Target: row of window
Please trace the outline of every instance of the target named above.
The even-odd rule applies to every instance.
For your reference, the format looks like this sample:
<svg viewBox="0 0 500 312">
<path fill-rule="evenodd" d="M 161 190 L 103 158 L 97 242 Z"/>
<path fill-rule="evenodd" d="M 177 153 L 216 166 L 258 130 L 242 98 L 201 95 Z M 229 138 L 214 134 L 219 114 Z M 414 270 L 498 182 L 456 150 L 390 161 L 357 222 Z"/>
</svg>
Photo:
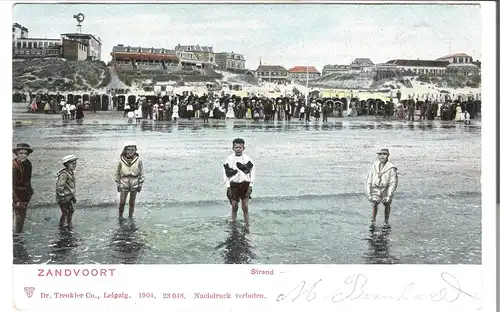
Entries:
<svg viewBox="0 0 500 312">
<path fill-rule="evenodd" d="M 178 53 L 178 57 L 182 59 L 187 59 L 198 60 L 198 59 L 195 54 L 189 53 L 184 53 L 180 52 L 182 53 Z M 208 62 L 212 62 L 213 64 L 214 60 L 213 57 L 210 57 L 208 60 Z M 202 61 L 204 60 L 199 60 Z"/>
<path fill-rule="evenodd" d="M 471 63 L 473 62 L 472 57 L 454 57 L 453 59 L 453 63 Z"/>
<path fill-rule="evenodd" d="M 61 43 L 57 42 L 47 42 L 49 41 L 42 42 L 22 41 L 18 41 L 16 43 L 16 47 L 18 48 L 39 49 L 51 47 Z"/>
<path fill-rule="evenodd" d="M 286 72 L 257 72 L 257 76 L 272 76 L 287 77 L 288 75 L 288 73 Z"/>
<path fill-rule="evenodd" d="M 189 46 L 185 49 L 188 51 L 192 51 L 201 52 L 200 50 L 193 49 Z M 207 52 L 208 51 L 203 51 L 203 52 Z M 210 48 L 209 48 L 209 50 L 212 50 Z M 209 51 L 210 52 L 212 51 Z"/>
<path fill-rule="evenodd" d="M 190 53 L 179 53 L 179 57 L 185 59 L 196 59 L 195 55 L 194 55 Z"/>
<path fill-rule="evenodd" d="M 479 70 L 475 68 L 448 68 L 447 71 L 449 73 L 471 73 L 478 72 Z"/>
<path fill-rule="evenodd" d="M 59 55 L 60 53 L 60 51 L 56 49 L 49 49 L 47 50 L 23 50 L 14 50 L 14 55 L 37 55 L 41 56 L 44 55 L 48 56 L 53 55 Z"/>
<path fill-rule="evenodd" d="M 236 62 L 228 61 L 227 64 L 227 68 L 243 69 L 244 67 L 244 63 L 242 62 Z"/>
<path fill-rule="evenodd" d="M 175 62 L 173 61 L 167 61 L 151 60 L 133 60 L 138 64 L 152 65 L 164 63 Z"/>
<path fill-rule="evenodd" d="M 134 49 L 134 51 L 129 47 L 127 47 L 125 51 L 126 52 L 132 52 L 143 53 L 141 52 L 150 53 L 155 53 L 155 52 L 154 48 L 148 49 L 141 49 L 143 48 Z M 163 49 L 160 52 L 160 54 L 166 54 L 167 51 Z"/>
<path fill-rule="evenodd" d="M 167 60 L 163 61 L 153 60 L 133 60 L 127 59 L 125 60 L 116 60 L 115 63 L 118 64 L 132 64 L 132 61 L 136 63 L 137 64 L 154 65 L 163 63 L 166 64 L 171 64 L 169 63 L 175 64 L 179 62 L 177 61 L 171 61 Z"/>
<path fill-rule="evenodd" d="M 227 58 L 229 59 L 240 60 L 244 60 L 243 56 L 239 55 L 228 55 Z"/>
<path fill-rule="evenodd" d="M 142 51 L 142 49 L 138 49 L 137 51 L 131 51 L 131 48 L 126 48 L 126 52 L 137 52 L 141 53 Z M 152 53 L 153 51 L 153 49 L 152 49 L 148 52 Z M 163 51 L 162 52 L 163 54 Z"/>
<path fill-rule="evenodd" d="M 305 78 L 307 77 L 305 73 L 292 73 L 291 76 L 291 78 Z M 320 74 L 318 73 L 309 73 L 309 78 L 313 78 L 320 77 Z"/>
<path fill-rule="evenodd" d="M 420 68 L 418 69 L 415 68 L 411 69 L 407 69 L 404 71 L 420 74 L 444 74 L 446 70 L 447 69 L 434 69 Z"/>
</svg>

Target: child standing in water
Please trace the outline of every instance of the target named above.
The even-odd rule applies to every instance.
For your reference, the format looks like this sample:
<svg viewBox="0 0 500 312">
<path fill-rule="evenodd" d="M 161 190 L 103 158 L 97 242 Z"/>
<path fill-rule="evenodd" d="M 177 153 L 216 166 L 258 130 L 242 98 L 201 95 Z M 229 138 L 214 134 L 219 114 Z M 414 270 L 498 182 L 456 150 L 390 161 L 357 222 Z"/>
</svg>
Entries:
<svg viewBox="0 0 500 312">
<path fill-rule="evenodd" d="M 389 149 L 385 148 L 381 148 L 377 153 L 379 159 L 372 166 L 369 172 L 366 185 L 366 189 L 369 201 L 372 205 L 372 222 L 370 227 L 374 229 L 378 210 L 378 206 L 381 202 L 385 208 L 384 215 L 385 219 L 384 226 L 386 228 L 390 228 L 389 219 L 391 208 L 391 203 L 398 185 L 398 175 L 396 166 L 388 161 L 389 155 Z"/>
<path fill-rule="evenodd" d="M 71 227 L 72 221 L 72 216 L 74 212 L 73 204 L 76 203 L 76 186 L 75 182 L 74 171 L 77 165 L 77 160 L 78 158 L 74 155 L 67 155 L 61 160 L 65 168 L 59 171 L 56 176 L 57 177 L 56 188 L 56 200 L 60 207 L 62 214 L 60 219 L 59 226 L 61 228 L 65 226 L 65 222 L 67 227 Z"/>
<path fill-rule="evenodd" d="M 252 158 L 243 154 L 245 147 L 245 141 L 240 138 L 233 139 L 233 148 L 234 154 L 229 155 L 224 164 L 224 181 L 227 191 L 227 196 L 231 203 L 232 209 L 232 222 L 236 221 L 239 202 L 241 198 L 245 224 L 248 225 L 249 223 L 248 206 L 252 191 L 253 184 L 255 180 L 255 166 Z"/>
<path fill-rule="evenodd" d="M 120 156 L 120 160 L 117 167 L 115 181 L 117 184 L 117 190 L 120 194 L 119 213 L 119 219 L 122 219 L 126 200 L 129 193 L 130 193 L 129 208 L 129 218 L 132 218 L 134 212 L 136 196 L 142 189 L 142 185 L 144 181 L 143 164 L 137 152 L 137 148 L 135 143 L 126 143 Z"/>
<path fill-rule="evenodd" d="M 34 151 L 27 143 L 19 143 L 12 151 L 17 156 L 13 160 L 12 164 L 13 192 L 13 205 L 15 220 L 15 233 L 22 233 L 27 211 L 27 207 L 34 192 L 31 185 L 32 167 L 32 163 L 28 160 L 28 156 Z"/>
</svg>

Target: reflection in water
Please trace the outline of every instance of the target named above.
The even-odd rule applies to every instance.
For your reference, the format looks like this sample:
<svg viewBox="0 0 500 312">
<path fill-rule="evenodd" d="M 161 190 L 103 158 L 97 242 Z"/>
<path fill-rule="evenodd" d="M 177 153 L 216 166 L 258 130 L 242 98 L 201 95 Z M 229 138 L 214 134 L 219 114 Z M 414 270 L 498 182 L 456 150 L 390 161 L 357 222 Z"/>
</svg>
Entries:
<svg viewBox="0 0 500 312">
<path fill-rule="evenodd" d="M 376 228 L 370 230 L 370 236 L 367 240 L 369 243 L 369 250 L 364 256 L 365 260 L 367 264 L 398 264 L 398 259 L 390 255 L 390 230 L 384 229 Z"/>
<path fill-rule="evenodd" d="M 110 246 L 114 252 L 114 256 L 118 261 L 115 263 L 128 264 L 132 264 L 137 263 L 139 257 L 145 247 L 144 243 L 140 242 L 140 239 L 138 235 L 138 229 L 133 219 L 119 221 L 119 225 L 114 234 Z"/>
<path fill-rule="evenodd" d="M 57 240 L 51 242 L 49 246 L 51 250 L 50 251 L 50 255 L 51 257 L 50 262 L 55 263 L 62 263 L 71 264 L 78 263 L 77 256 L 76 247 L 78 247 L 79 239 L 78 237 L 72 229 L 64 228 L 59 229 L 58 236 Z"/>
<path fill-rule="evenodd" d="M 89 190 L 82 193 L 78 203 L 79 214 L 76 231 L 81 240 L 73 252 L 79 255 L 74 263 L 118 263 L 138 253 L 138 245 L 125 244 L 125 232 L 118 230 L 115 213 L 107 211 L 116 209 L 116 197 L 110 193 L 109 173 L 116 169 L 109 157 L 116 154 L 117 142 L 133 136 L 143 148 L 144 156 L 150 160 L 152 183 L 141 197 L 136 209 L 138 231 L 134 235 L 145 245 L 135 263 L 245 263 L 244 241 L 238 242 L 238 233 L 231 234 L 225 220 L 215 224 L 211 221 L 229 206 L 218 185 L 220 170 L 205 170 L 202 176 L 183 155 L 214 155 L 214 147 L 225 150 L 229 139 L 243 134 L 248 142 L 258 142 L 251 151 L 256 158 L 265 155 L 268 160 L 262 166 L 263 172 L 270 172 L 256 199 L 259 212 L 255 214 L 248 238 L 258 259 L 250 259 L 250 263 L 332 263 L 339 264 L 384 262 L 380 249 L 389 247 L 391 256 L 397 257 L 397 263 L 481 263 L 481 193 L 477 178 L 481 173 L 481 163 L 475 152 L 480 146 L 480 126 L 466 127 L 454 123 L 394 121 L 390 122 L 342 119 L 329 119 L 328 123 L 309 123 L 310 132 L 306 133 L 304 123 L 294 122 L 255 123 L 251 121 L 198 121 L 201 130 L 191 131 L 187 121 L 151 123 L 154 131 L 140 132 L 141 127 L 117 115 L 98 115 L 99 124 L 93 124 L 93 116 L 84 119 L 84 127 L 71 122 L 67 128 L 61 128 L 60 116 L 54 126 L 39 118 L 32 126 L 17 127 L 13 134 L 16 142 L 31 141 L 35 136 L 42 152 L 31 156 L 33 163 L 44 163 L 47 153 L 55 160 L 66 155 L 68 146 L 72 146 L 75 152 L 87 156 L 85 162 L 103 164 L 98 168 L 91 166 L 80 166 L 78 189 Z M 400 198 L 399 206 L 426 205 L 425 212 L 412 212 L 398 216 L 398 225 L 412 229 L 416 220 L 429 220 L 433 230 L 407 234 L 395 229 L 390 241 L 377 246 L 377 242 L 352 241 L 345 233 L 368 235 L 366 220 L 368 213 L 359 213 L 358 202 L 364 195 L 352 187 L 363 183 L 364 169 L 358 165 L 364 162 L 372 147 L 369 143 L 379 137 L 390 137 L 390 148 L 397 150 L 399 166 L 411 169 L 416 155 L 427 155 L 405 185 L 406 190 Z M 34 234 L 25 236 L 24 245 L 31 257 L 30 263 L 45 263 L 48 259 L 48 241 L 57 239 L 56 219 L 45 223 L 44 216 L 56 216 L 53 198 L 53 174 L 59 168 L 48 164 L 33 181 L 38 194 L 32 204 L 37 213 L 31 214 L 28 226 Z M 203 168 L 220 168 L 220 157 L 204 157 Z M 408 133 L 423 132 L 418 126 L 426 124 L 423 140 L 407 140 Z M 340 247 L 329 258 L 324 256 L 338 238 Z M 316 222 L 321 219 L 321 226 L 312 226 L 303 232 L 304 222 Z M 335 188 L 325 188 L 325 183 L 341 179 L 345 183 L 337 183 Z M 428 242 L 428 249 L 438 251 L 421 253 L 421 241 Z M 67 142 L 73 138 L 83 140 L 83 144 L 77 147 Z M 331 160 L 331 146 L 338 146 L 338 157 Z M 214 250 L 215 246 L 227 240 L 228 249 L 222 253 L 226 246 Z M 69 128 L 86 129 L 83 133 L 70 134 Z M 445 179 L 427 179 L 432 173 L 447 177 Z M 477 208 L 470 212 L 463 205 L 464 201 Z M 310 238 L 329 236 L 331 240 L 317 239 L 312 245 Z M 166 158 L 172 170 L 161 170 Z M 200 181 L 198 191 L 192 189 L 192 181 Z M 113 235 L 118 231 L 116 244 L 111 245 Z M 450 240 L 464 242 L 464 245 L 450 244 Z M 431 155 L 425 151 L 430 148 L 435 151 Z M 433 214 L 434 210 L 443 211 L 439 215 Z M 311 146 L 319 146 L 311 154 Z M 289 167 L 302 169 L 290 172 Z M 410 132 L 409 123 L 416 130 Z M 168 182 L 174 176 L 178 181 Z M 165 181 L 161 185 L 153 181 Z"/>
<path fill-rule="evenodd" d="M 24 245 L 24 242 L 21 235 L 14 235 L 13 240 L 13 264 L 27 264 L 31 262 L 31 257 L 27 251 Z"/>
<path fill-rule="evenodd" d="M 225 241 L 216 247 L 218 249 L 225 245 L 225 248 L 222 253 L 223 259 L 225 264 L 246 264 L 250 262 L 250 260 L 255 258 L 254 254 L 251 250 L 253 247 L 249 244 L 249 240 L 245 237 L 249 232 L 248 227 L 242 227 L 240 230 L 235 223 L 230 224 L 230 229 L 226 230 L 229 234 Z"/>
<path fill-rule="evenodd" d="M 212 120 L 208 123 L 204 123 L 199 120 L 194 120 L 190 122 L 185 120 L 182 123 L 169 121 L 143 121 L 140 126 L 142 131 L 158 131 L 163 132 L 182 131 L 188 131 L 193 132 L 210 129 L 239 130 L 267 131 L 280 132 L 286 131 L 339 130 L 357 129 L 368 130 L 389 130 L 398 129 L 414 131 L 419 130 L 425 131 L 431 129 L 450 129 L 460 127 L 456 123 L 438 122 L 430 122 L 419 121 L 415 122 L 403 120 L 388 121 L 378 120 L 373 121 L 353 120 L 345 119 L 347 120 L 332 120 L 327 123 L 313 122 L 306 123 L 297 121 L 291 123 L 280 121 L 267 123 L 261 122 L 256 123 L 248 120 Z M 476 131 L 476 126 L 469 126 L 469 130 Z"/>
</svg>

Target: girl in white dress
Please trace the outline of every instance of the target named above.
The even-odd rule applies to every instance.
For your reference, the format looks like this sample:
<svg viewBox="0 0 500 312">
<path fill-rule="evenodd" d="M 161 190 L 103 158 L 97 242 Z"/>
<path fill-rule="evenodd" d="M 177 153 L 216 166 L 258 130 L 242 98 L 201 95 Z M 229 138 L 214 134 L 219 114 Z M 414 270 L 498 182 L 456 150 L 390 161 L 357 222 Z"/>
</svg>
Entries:
<svg viewBox="0 0 500 312">
<path fill-rule="evenodd" d="M 68 113 L 71 117 L 71 120 L 74 120 L 75 119 L 76 111 L 76 106 L 73 104 L 69 105 L 67 105 Z"/>
<path fill-rule="evenodd" d="M 252 108 L 250 107 L 248 107 L 247 110 L 245 117 L 246 119 L 250 119 L 254 118 L 252 116 Z M 250 105 L 254 106 L 255 102 L 255 100 L 252 100 L 252 104 Z"/>
<path fill-rule="evenodd" d="M 136 123 L 140 123 L 141 119 L 143 118 L 142 109 L 142 102 L 140 101 L 135 112 Z"/>
<path fill-rule="evenodd" d="M 62 105 L 61 110 L 63 118 L 63 120 L 65 120 L 69 119 L 69 109 L 66 107 L 70 105 L 65 102 L 61 102 Z"/>
<path fill-rule="evenodd" d="M 179 119 L 179 108 L 177 104 L 176 103 L 173 107 L 172 114 L 172 118 L 175 122 L 176 121 L 178 117 Z"/>
<path fill-rule="evenodd" d="M 226 118 L 235 118 L 234 109 L 234 104 L 231 100 L 228 104 L 228 108 L 226 116 Z"/>
<path fill-rule="evenodd" d="M 460 105 L 457 105 L 456 110 L 455 121 L 462 122 L 463 120 L 462 110 Z"/>
<path fill-rule="evenodd" d="M 153 106 L 153 120 L 156 120 L 154 121 L 158 120 L 158 117 L 159 107 L 158 103 L 155 103 Z"/>
</svg>

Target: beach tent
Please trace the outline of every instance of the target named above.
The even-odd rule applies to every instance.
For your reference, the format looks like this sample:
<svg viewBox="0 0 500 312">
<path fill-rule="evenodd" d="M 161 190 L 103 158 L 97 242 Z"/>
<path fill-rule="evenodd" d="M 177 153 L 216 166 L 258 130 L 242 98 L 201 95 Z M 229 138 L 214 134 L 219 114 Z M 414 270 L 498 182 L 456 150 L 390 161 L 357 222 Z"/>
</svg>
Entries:
<svg viewBox="0 0 500 312">
<path fill-rule="evenodd" d="M 80 95 L 74 95 L 73 100 L 74 103 L 72 104 L 77 104 L 79 100 L 83 99 L 82 98 L 82 96 Z"/>
<path fill-rule="evenodd" d="M 134 95 L 129 95 L 127 98 L 127 103 L 130 105 L 132 105 L 136 103 L 137 97 Z"/>
<path fill-rule="evenodd" d="M 151 105 L 152 104 L 154 105 L 157 101 L 157 96 L 155 95 L 147 95 L 146 98 L 146 102 L 149 101 L 151 101 Z"/>
<path fill-rule="evenodd" d="M 23 102 L 23 94 L 18 93 L 14 93 L 13 96 L 12 100 L 14 103 L 18 103 Z"/>
<path fill-rule="evenodd" d="M 96 110 L 102 110 L 102 99 L 100 95 L 96 94 L 93 96 L 95 96 L 96 106 Z"/>
<path fill-rule="evenodd" d="M 101 97 L 101 110 L 104 111 L 108 111 L 109 109 L 110 100 L 109 102 L 109 96 L 105 94 L 104 93 Z"/>
<path fill-rule="evenodd" d="M 126 103 L 127 102 L 126 99 L 125 95 L 119 95 L 116 97 L 117 109 L 119 111 L 123 110 Z"/>
<path fill-rule="evenodd" d="M 315 90 L 310 92 L 309 91 L 309 96 L 314 97 L 319 97 L 321 92 L 319 90 Z"/>
</svg>

